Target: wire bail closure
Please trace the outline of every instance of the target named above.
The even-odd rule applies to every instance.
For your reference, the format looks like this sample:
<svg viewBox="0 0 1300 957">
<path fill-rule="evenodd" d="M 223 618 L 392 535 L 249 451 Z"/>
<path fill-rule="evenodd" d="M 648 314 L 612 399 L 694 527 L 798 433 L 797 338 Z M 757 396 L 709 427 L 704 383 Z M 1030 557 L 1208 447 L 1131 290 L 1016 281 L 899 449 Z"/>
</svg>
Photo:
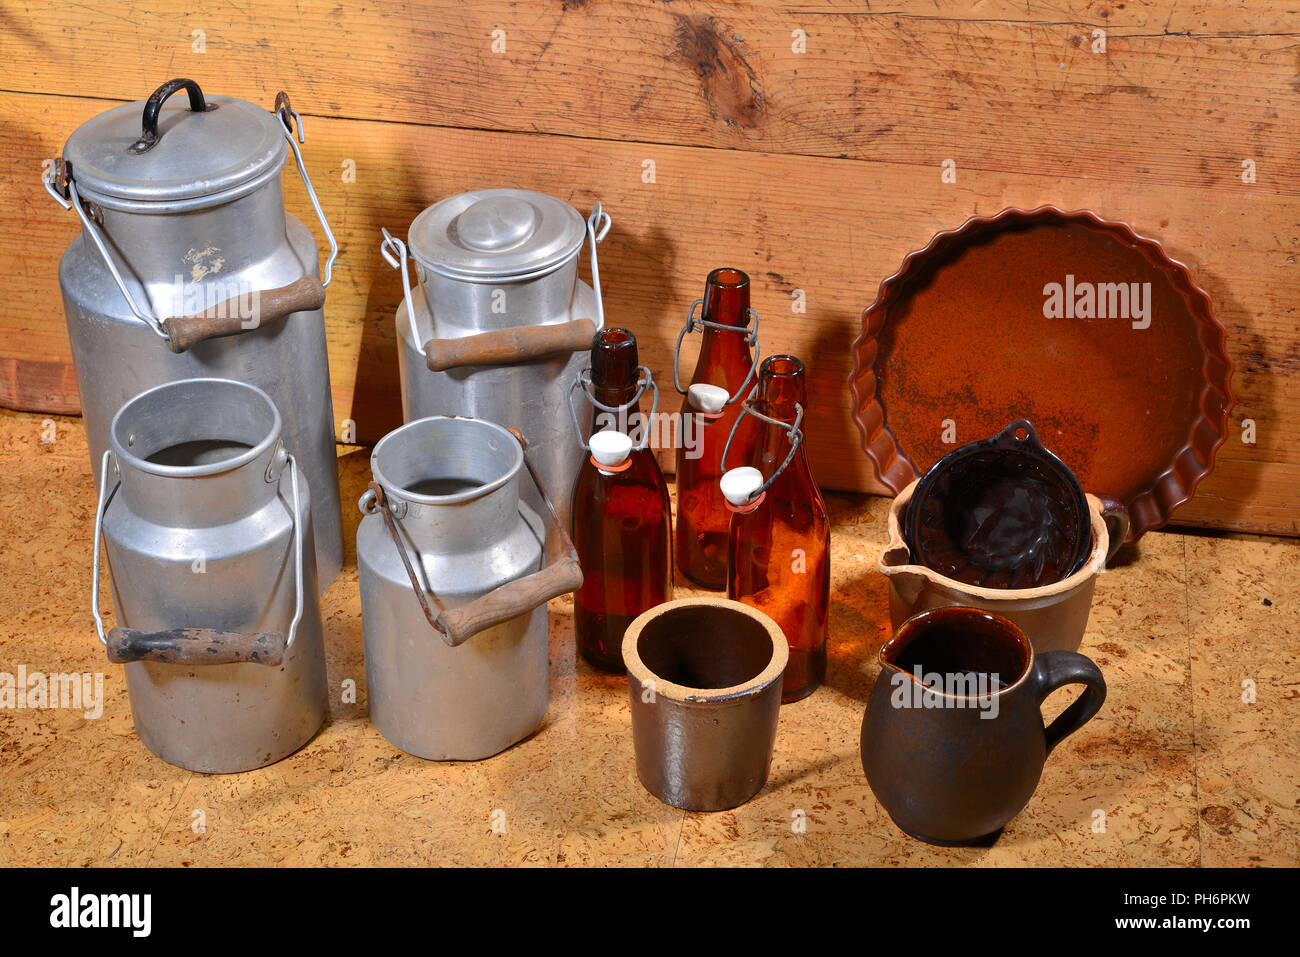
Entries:
<svg viewBox="0 0 1300 957">
<path fill-rule="evenodd" d="M 609 406 L 602 403 L 592 394 L 591 371 L 590 367 L 581 371 L 571 386 L 568 395 L 568 403 L 575 434 L 581 448 L 591 454 L 590 443 L 584 439 L 574 403 L 574 392 L 580 389 L 587 400 L 593 407 L 621 418 L 628 409 L 636 407 L 648 388 L 652 394 L 652 408 L 650 414 L 651 422 L 656 414 L 659 400 L 658 388 L 648 367 L 638 365 L 638 371 L 641 375 L 636 393 L 626 404 L 619 406 Z M 636 446 L 636 450 L 643 450 L 648 446 L 650 427 L 643 429 L 640 444 Z"/>
<path fill-rule="evenodd" d="M 747 375 L 733 395 L 724 403 L 724 407 L 734 404 L 744 392 L 745 388 L 755 376 L 760 360 L 760 350 L 758 342 L 759 316 L 753 308 L 748 308 L 747 313 L 752 325 L 740 327 L 714 322 L 695 315 L 695 310 L 703 305 L 705 299 L 696 299 L 688 310 L 687 321 L 677 337 L 673 359 L 674 385 L 677 392 L 683 395 L 688 395 L 688 390 L 682 387 L 679 373 L 681 348 L 686 335 L 697 328 L 736 333 L 747 333 L 745 342 L 753 351 L 753 361 Z"/>
<path fill-rule="evenodd" d="M 741 423 L 747 414 L 767 424 L 782 429 L 790 442 L 790 449 L 782 463 L 771 476 L 749 495 L 747 505 L 755 505 L 790 464 L 803 438 L 801 427 L 804 409 L 801 403 L 795 403 L 796 414 L 793 424 L 759 412 L 753 405 L 758 393 L 758 386 L 756 383 L 741 407 L 741 414 L 737 417 L 726 442 L 720 464 L 724 475 L 728 472 L 726 461 L 732 442 Z"/>
</svg>

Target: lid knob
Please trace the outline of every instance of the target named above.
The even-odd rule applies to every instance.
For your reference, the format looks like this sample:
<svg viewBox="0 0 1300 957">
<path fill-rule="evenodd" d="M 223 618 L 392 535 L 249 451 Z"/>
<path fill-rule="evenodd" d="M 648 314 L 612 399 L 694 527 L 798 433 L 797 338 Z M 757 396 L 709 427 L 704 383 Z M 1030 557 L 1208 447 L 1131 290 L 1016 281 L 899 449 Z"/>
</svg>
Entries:
<svg viewBox="0 0 1300 957">
<path fill-rule="evenodd" d="M 749 466 L 743 466 L 727 470 L 720 479 L 720 488 L 725 499 L 733 506 L 740 508 L 750 504 L 750 498 L 763 484 L 763 474 L 756 468 Z"/>
<path fill-rule="evenodd" d="M 591 453 L 597 464 L 606 468 L 616 468 L 628 459 L 633 446 L 629 436 L 620 431 L 608 429 L 592 434 L 589 444 Z"/>
<path fill-rule="evenodd" d="M 462 244 L 474 249 L 488 251 L 504 249 L 515 246 L 529 238 L 535 231 L 539 215 L 532 204 L 518 197 L 497 195 L 480 200 L 469 207 L 456 219 L 456 232 Z"/>
<path fill-rule="evenodd" d="M 706 414 L 715 414 L 721 412 L 729 397 L 728 392 L 723 388 L 715 385 L 704 383 L 696 383 L 690 385 L 688 389 L 688 397 L 692 407 Z"/>
</svg>

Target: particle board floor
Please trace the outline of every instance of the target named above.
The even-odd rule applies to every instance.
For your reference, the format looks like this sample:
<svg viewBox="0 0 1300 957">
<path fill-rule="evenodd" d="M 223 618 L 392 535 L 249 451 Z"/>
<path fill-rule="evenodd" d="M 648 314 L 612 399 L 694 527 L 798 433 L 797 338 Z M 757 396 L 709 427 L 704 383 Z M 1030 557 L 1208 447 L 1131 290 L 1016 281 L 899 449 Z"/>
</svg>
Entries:
<svg viewBox="0 0 1300 957">
<path fill-rule="evenodd" d="M 353 540 L 358 514 L 353 506 L 367 480 L 367 450 L 340 455 L 348 562 L 322 600 L 332 717 L 302 751 L 264 770 L 229 776 L 194 775 L 156 760 L 136 738 L 121 670 L 104 660 L 89 617 L 90 545 L 94 498 L 81 420 L 0 412 L 0 672 L 96 672 L 104 674 L 103 716 L 88 719 L 78 710 L 0 708 L 0 865 L 822 865 L 1297 865 L 1300 851 L 1300 541 L 1180 532 L 1151 533 L 1100 580 L 1084 647 L 1106 673 L 1110 694 L 1100 715 L 1051 755 L 1035 797 L 992 848 L 939 850 L 902 836 L 873 798 L 858 762 L 858 728 L 888 627 L 886 585 L 874 565 L 885 536 L 886 500 L 862 496 L 828 495 L 834 524 L 830 662 L 827 684 L 805 701 L 783 707 L 770 780 L 753 802 L 731 812 L 695 815 L 664 806 L 642 789 L 634 773 L 625 680 L 597 674 L 575 659 L 569 602 L 551 606 L 551 708 L 536 735 L 488 762 L 438 765 L 407 756 L 388 744 L 367 719 L 360 610 Z M 1059 692 L 1046 704 L 1049 717 L 1065 706 L 1073 692 Z M 343 703 L 340 688 L 349 677 L 357 686 L 356 703 Z"/>
</svg>

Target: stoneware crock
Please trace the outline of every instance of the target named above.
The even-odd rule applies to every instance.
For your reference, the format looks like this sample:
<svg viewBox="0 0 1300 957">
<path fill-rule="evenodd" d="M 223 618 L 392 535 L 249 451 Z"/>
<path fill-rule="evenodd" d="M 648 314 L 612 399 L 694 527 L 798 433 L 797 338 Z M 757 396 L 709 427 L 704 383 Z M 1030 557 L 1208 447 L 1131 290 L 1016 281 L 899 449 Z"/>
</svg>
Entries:
<svg viewBox="0 0 1300 957">
<path fill-rule="evenodd" d="M 906 621 L 880 651 L 881 671 L 869 700 L 862 727 L 861 752 L 864 771 L 874 795 L 901 830 L 924 842 L 941 845 L 992 844 L 1004 826 L 1028 804 L 1039 782 L 1046 757 L 1066 737 L 1083 726 L 1098 712 L 1106 696 L 1105 680 L 1094 662 L 1080 654 L 1062 651 L 1036 653 L 1022 631 L 1005 618 L 970 608 L 931 609 Z M 1046 727 L 1040 705 L 1054 691 L 1068 684 L 1082 684 L 1084 692 Z"/>
<path fill-rule="evenodd" d="M 980 609 L 1006 617 L 1027 635 L 1037 651 L 1059 650 L 1074 651 L 1080 646 L 1088 621 L 1096 580 L 1110 556 L 1123 540 L 1126 531 L 1121 525 L 1113 536 L 1105 519 L 1106 509 L 1099 497 L 1087 494 L 1092 546 L 1082 567 L 1070 576 L 1048 585 L 1018 589 L 987 588 L 958 582 L 922 565 L 914 564 L 904 534 L 905 517 L 917 482 L 913 481 L 894 499 L 889 516 L 889 542 L 878 560 L 878 568 L 890 581 L 890 618 L 895 629 L 917 612 L 939 607 L 960 606 Z"/>
<path fill-rule="evenodd" d="M 766 781 L 774 746 L 788 646 L 782 631 L 768 615 L 741 603 L 721 598 L 688 598 L 663 603 L 635 618 L 625 634 L 622 651 L 627 670 L 637 774 L 647 790 L 669 805 L 693 811 L 720 811 L 742 805 L 757 793 Z"/>
</svg>

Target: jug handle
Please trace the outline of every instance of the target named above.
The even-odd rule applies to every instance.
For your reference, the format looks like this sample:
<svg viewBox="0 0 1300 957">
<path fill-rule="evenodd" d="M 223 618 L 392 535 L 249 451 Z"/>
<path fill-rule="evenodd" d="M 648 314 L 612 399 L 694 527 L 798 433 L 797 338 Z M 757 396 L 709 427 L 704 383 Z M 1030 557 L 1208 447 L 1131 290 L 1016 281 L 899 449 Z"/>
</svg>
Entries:
<svg viewBox="0 0 1300 957">
<path fill-rule="evenodd" d="M 124 663 L 145 660 L 188 665 L 210 665 L 248 662 L 271 666 L 281 666 L 287 649 L 293 644 L 303 611 L 303 563 L 302 536 L 299 518 L 300 500 L 297 466 L 293 456 L 285 453 L 291 477 L 293 505 L 293 533 L 296 568 L 296 604 L 287 639 L 278 631 L 248 634 L 201 628 L 179 628 L 148 632 L 117 626 L 106 634 L 99 606 L 100 567 L 103 518 L 109 504 L 120 486 L 120 476 L 110 491 L 107 479 L 113 450 L 106 450 L 102 461 L 99 499 L 95 516 L 91 593 L 91 608 L 99 639 L 106 646 L 109 662 Z M 268 468 L 268 482 L 272 473 Z"/>
<path fill-rule="evenodd" d="M 238 295 L 210 307 L 201 313 L 164 319 L 162 325 L 172 351 L 179 353 L 202 341 L 236 334 L 278 321 L 294 313 L 316 311 L 324 306 L 325 290 L 321 281 L 311 276 L 305 276 L 287 285 L 243 296 Z M 244 308 L 246 298 L 252 299 L 251 309 Z"/>
<path fill-rule="evenodd" d="M 1084 692 L 1049 725 L 1045 727 L 1047 755 L 1066 737 L 1079 729 L 1097 714 L 1105 700 L 1107 691 L 1104 677 L 1095 663 L 1085 656 L 1076 652 L 1056 650 L 1035 654 L 1034 681 L 1039 706 L 1054 691 L 1068 684 L 1084 684 Z"/>
<path fill-rule="evenodd" d="M 1116 498 L 1106 495 L 1096 495 L 1102 506 L 1101 515 L 1107 527 L 1109 542 L 1109 547 L 1106 559 L 1107 564 L 1125 542 L 1131 526 L 1131 518 L 1127 507 Z"/>
<path fill-rule="evenodd" d="M 379 512 L 399 553 L 417 599 L 429 624 L 439 633 L 448 646 L 457 647 L 485 629 L 519 616 L 554 598 L 573 591 L 581 586 L 583 577 L 576 550 L 568 533 L 564 528 L 527 452 L 526 440 L 512 427 L 511 432 L 520 443 L 526 467 L 547 508 L 549 529 L 546 540 L 549 547 L 554 543 L 555 558 L 537 572 L 497 587 L 490 592 L 460 607 L 434 612 L 417 577 L 397 529 L 396 520 L 385 503 L 382 487 L 372 480 L 359 503 L 364 514 Z"/>
<path fill-rule="evenodd" d="M 423 349 L 428 369 L 437 372 L 463 367 L 476 367 L 520 363 L 589 349 L 597 328 L 593 320 L 583 318 L 557 324 L 519 327 L 486 332 L 460 338 L 445 339 L 433 338 L 424 343 Z"/>
<path fill-rule="evenodd" d="M 129 146 L 127 152 L 138 155 L 147 152 L 155 146 L 161 137 L 158 126 L 160 109 L 167 98 L 184 88 L 187 92 L 191 111 L 199 113 L 215 110 L 218 105 L 207 102 L 199 86 L 195 81 L 185 78 L 175 78 L 163 84 L 153 92 L 145 102 L 142 118 L 142 130 L 141 137 Z"/>
</svg>

